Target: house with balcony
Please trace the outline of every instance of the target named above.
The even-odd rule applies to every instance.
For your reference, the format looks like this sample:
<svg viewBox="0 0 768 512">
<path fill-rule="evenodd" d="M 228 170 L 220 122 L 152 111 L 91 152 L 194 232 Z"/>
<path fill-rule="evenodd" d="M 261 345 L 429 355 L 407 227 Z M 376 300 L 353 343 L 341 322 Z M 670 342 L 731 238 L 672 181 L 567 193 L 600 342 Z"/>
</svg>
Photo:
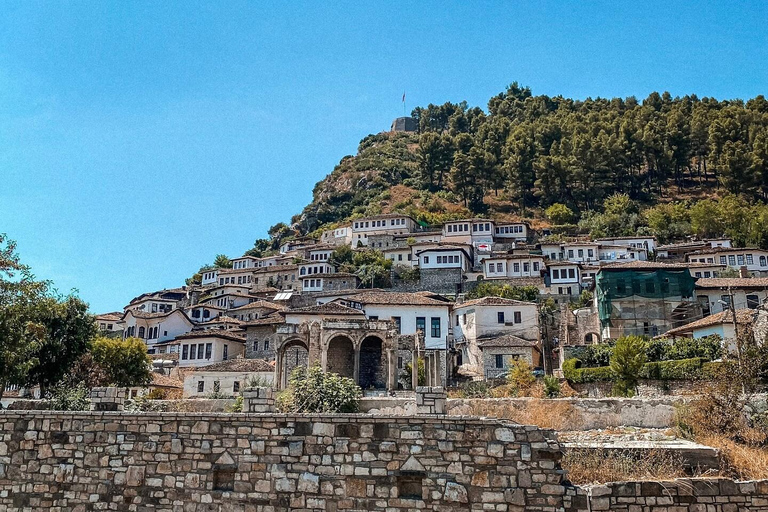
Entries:
<svg viewBox="0 0 768 512">
<path fill-rule="evenodd" d="M 518 241 L 526 241 L 528 238 L 530 229 L 527 223 L 520 222 L 518 223 L 496 223 L 494 230 L 494 238 L 497 242 L 506 243 Z"/>
<path fill-rule="evenodd" d="M 474 219 L 465 219 L 446 222 L 443 226 L 441 239 L 444 244 L 459 244 L 472 246 L 474 248 L 479 244 L 485 244 L 492 246 L 494 241 L 495 225 L 494 221 L 487 219 L 472 218 Z"/>
<path fill-rule="evenodd" d="M 557 261 L 549 260 L 547 263 L 545 279 L 544 281 L 545 285 L 544 293 L 560 296 L 566 300 L 580 295 L 582 290 L 582 268 L 580 264 L 567 261 Z"/>
<path fill-rule="evenodd" d="M 213 364 L 243 356 L 245 349 L 245 334 L 243 330 L 209 329 L 207 330 L 199 330 L 180 335 L 165 344 L 170 352 L 179 354 L 179 367 L 199 367 Z"/>
<path fill-rule="evenodd" d="M 245 255 L 239 258 L 232 259 L 232 269 L 234 270 L 251 269 L 256 268 L 259 258 L 249 255 Z"/>
<path fill-rule="evenodd" d="M 508 254 L 504 253 L 500 254 L 495 253 L 483 260 L 483 268 L 484 278 L 489 280 L 498 279 L 510 279 L 534 277 L 540 278 L 545 267 L 545 261 L 543 255 L 529 254 Z"/>
<path fill-rule="evenodd" d="M 149 354 L 162 353 L 157 351 L 156 345 L 171 340 L 180 335 L 190 332 L 195 325 L 182 309 L 175 309 L 165 313 L 148 313 L 138 310 L 129 310 L 125 312 L 122 319 L 124 324 L 123 338 L 134 337 L 141 339 L 146 343 Z"/>
<path fill-rule="evenodd" d="M 201 285 L 204 286 L 213 285 L 218 283 L 218 276 L 219 268 L 212 268 L 214 269 L 207 270 L 202 273 Z"/>
<path fill-rule="evenodd" d="M 141 311 L 148 313 L 164 313 L 169 312 L 182 306 L 187 300 L 187 287 L 180 287 L 182 288 L 166 289 L 155 292 L 146 293 L 132 299 L 128 305 L 124 307 L 124 311 L 132 310 Z"/>
</svg>

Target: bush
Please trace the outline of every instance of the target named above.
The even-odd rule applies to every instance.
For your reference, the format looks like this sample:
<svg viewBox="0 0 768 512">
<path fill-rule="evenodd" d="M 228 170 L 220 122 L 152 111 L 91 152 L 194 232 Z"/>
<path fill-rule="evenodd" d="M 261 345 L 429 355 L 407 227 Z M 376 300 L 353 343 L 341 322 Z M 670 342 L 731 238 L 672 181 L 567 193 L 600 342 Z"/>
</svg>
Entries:
<svg viewBox="0 0 768 512">
<path fill-rule="evenodd" d="M 615 377 L 612 393 L 619 396 L 632 396 L 636 393 L 637 382 L 641 371 L 646 361 L 646 344 L 643 338 L 636 336 L 625 336 L 618 339 L 611 356 L 610 364 L 610 368 Z"/>
<path fill-rule="evenodd" d="M 458 394 L 460 398 L 488 398 L 492 396 L 492 388 L 486 381 L 472 381 L 463 383 L 459 387 L 459 392 Z"/>
<path fill-rule="evenodd" d="M 568 382 L 578 384 L 592 382 L 609 381 L 613 380 L 613 374 L 610 367 L 606 366 L 591 368 L 581 368 L 581 360 L 572 358 L 565 361 L 562 367 L 564 376 Z"/>
<path fill-rule="evenodd" d="M 722 341 L 720 337 L 716 335 L 696 339 L 690 338 L 678 338 L 673 340 L 663 339 L 651 340 L 647 342 L 647 346 L 646 353 L 648 361 L 661 361 L 700 358 L 707 360 L 712 360 L 720 358 L 723 354 Z"/>
<path fill-rule="evenodd" d="M 656 362 L 646 363 L 640 372 L 639 377 L 643 379 L 664 380 L 695 380 L 703 378 L 702 366 L 705 361 L 701 358 L 693 358 L 689 359 Z"/>
<path fill-rule="evenodd" d="M 80 383 L 73 386 L 59 384 L 53 387 L 51 391 L 49 400 L 51 409 L 61 411 L 82 411 L 90 409 L 90 393 L 88 388 L 84 384 Z"/>
<path fill-rule="evenodd" d="M 297 368 L 292 372 L 287 393 L 281 394 L 277 404 L 281 412 L 306 413 L 352 413 L 358 410 L 358 402 L 362 395 L 360 387 L 351 379 L 323 371 L 318 363 L 309 369 L 302 367 Z"/>
<path fill-rule="evenodd" d="M 543 380 L 544 386 L 544 393 L 547 398 L 556 398 L 560 396 L 561 392 L 561 388 L 559 379 L 553 376 L 545 376 Z"/>
<path fill-rule="evenodd" d="M 101 337 L 94 340 L 91 350 L 93 360 L 105 370 L 111 384 L 120 387 L 129 387 L 145 385 L 151 383 L 151 362 L 146 350 L 146 344 L 140 339 L 136 338 L 118 339 Z"/>
<path fill-rule="evenodd" d="M 527 361 L 519 359 L 513 362 L 512 366 L 509 371 L 507 379 L 509 385 L 519 394 L 527 393 L 536 382 L 531 366 Z"/>
</svg>

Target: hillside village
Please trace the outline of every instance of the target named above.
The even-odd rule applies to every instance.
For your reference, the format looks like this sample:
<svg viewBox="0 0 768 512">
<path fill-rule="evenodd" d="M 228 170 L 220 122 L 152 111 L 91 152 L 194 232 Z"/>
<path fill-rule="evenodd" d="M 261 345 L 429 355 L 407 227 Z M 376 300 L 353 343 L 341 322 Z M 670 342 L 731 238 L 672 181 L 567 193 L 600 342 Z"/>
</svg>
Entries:
<svg viewBox="0 0 768 512">
<path fill-rule="evenodd" d="M 768 250 L 735 246 L 729 238 L 683 239 L 661 245 L 655 236 L 590 237 L 553 235 L 545 228 L 534 229 L 530 223 L 478 218 L 457 219 L 431 226 L 400 212 L 359 217 L 310 236 L 289 237 L 273 254 L 259 257 L 247 254 L 231 260 L 231 268 L 203 268 L 199 282 L 143 294 L 131 300 L 122 311 L 97 315 L 98 327 L 108 335 L 143 339 L 159 373 L 175 377 L 187 397 L 202 397 L 214 392 L 235 397 L 246 380 L 258 376 L 282 390 L 295 366 L 319 363 L 323 369 L 353 378 L 367 393 L 393 393 L 416 386 L 416 368 L 424 364 L 426 385 L 453 387 L 461 383 L 507 376 L 515 361 L 524 360 L 539 374 L 562 375 L 562 364 L 581 348 L 632 335 L 654 338 L 702 338 L 718 334 L 725 347 L 732 349 L 737 323 L 755 324 L 768 296 Z M 361 252 L 387 263 L 386 280 L 367 279 L 364 266 L 351 273 L 341 260 Z M 412 120 L 397 119 L 391 130 L 415 130 Z"/>
</svg>

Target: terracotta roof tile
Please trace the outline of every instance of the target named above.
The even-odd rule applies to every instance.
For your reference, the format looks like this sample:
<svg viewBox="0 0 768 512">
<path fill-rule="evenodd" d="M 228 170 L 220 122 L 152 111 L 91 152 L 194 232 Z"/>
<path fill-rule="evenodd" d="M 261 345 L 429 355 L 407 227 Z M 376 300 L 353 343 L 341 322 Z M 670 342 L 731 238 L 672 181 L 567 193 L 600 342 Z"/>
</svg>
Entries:
<svg viewBox="0 0 768 512">
<path fill-rule="evenodd" d="M 768 278 L 701 278 L 696 281 L 695 288 L 726 288 L 730 287 L 735 288 L 768 288 Z"/>
<path fill-rule="evenodd" d="M 536 347 L 538 342 L 527 340 L 511 334 L 501 334 L 503 335 L 490 336 L 477 339 L 479 348 L 504 347 Z"/>
<path fill-rule="evenodd" d="M 236 331 L 220 329 L 207 329 L 205 330 L 196 330 L 175 337 L 175 340 L 190 339 L 209 337 L 216 337 L 233 341 L 245 342 L 245 337 L 241 330 Z"/>
<path fill-rule="evenodd" d="M 274 366 L 265 360 L 261 359 L 253 359 L 237 358 L 201 367 L 197 367 L 192 371 L 203 372 L 229 372 L 238 373 L 261 372 L 270 372 L 274 370 Z"/>
<path fill-rule="evenodd" d="M 460 304 L 455 304 L 454 309 L 477 306 L 503 306 L 526 305 L 536 305 L 532 302 L 528 302 L 505 298 L 488 296 L 476 299 L 468 300 Z"/>
<path fill-rule="evenodd" d="M 373 291 L 365 291 L 339 300 L 345 300 L 357 302 L 364 304 L 391 305 L 424 305 L 447 306 L 445 302 L 427 297 L 418 293 Z"/>
<path fill-rule="evenodd" d="M 319 314 L 338 315 L 361 316 L 365 316 L 360 310 L 341 305 L 335 302 L 329 302 L 321 305 L 293 309 L 281 312 L 283 315 L 290 314 Z"/>
<path fill-rule="evenodd" d="M 667 331 L 659 337 L 663 337 L 671 334 L 675 334 L 692 332 L 694 329 L 723 324 L 732 323 L 733 318 L 729 309 L 722 312 L 702 318 L 684 325 Z M 751 309 L 740 309 L 736 311 L 736 316 L 738 324 L 748 325 L 752 323 L 755 315 L 756 311 Z"/>
</svg>

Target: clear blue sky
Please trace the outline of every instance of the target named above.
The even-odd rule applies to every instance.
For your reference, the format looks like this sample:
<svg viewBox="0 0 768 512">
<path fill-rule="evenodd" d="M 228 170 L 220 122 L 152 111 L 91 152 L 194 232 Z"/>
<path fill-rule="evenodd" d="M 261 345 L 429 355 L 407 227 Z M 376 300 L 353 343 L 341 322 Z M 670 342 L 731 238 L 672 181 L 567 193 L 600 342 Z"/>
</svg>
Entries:
<svg viewBox="0 0 768 512">
<path fill-rule="evenodd" d="M 392 118 L 402 114 L 401 95 L 407 90 L 407 107 L 462 100 L 485 108 L 488 99 L 514 80 L 531 87 L 535 94 L 644 98 L 652 90 L 730 98 L 768 94 L 767 2 L 437 2 L 159 2 L 8 2 L 0 7 L 0 230 L 18 241 L 20 254 L 40 278 L 52 279 L 61 292 L 75 287 L 96 313 L 120 308 L 139 293 L 178 285 L 215 254 L 240 255 L 275 222 L 286 221 L 310 201 L 312 188 L 344 155 L 353 153 L 362 137 L 388 128 Z"/>
</svg>

